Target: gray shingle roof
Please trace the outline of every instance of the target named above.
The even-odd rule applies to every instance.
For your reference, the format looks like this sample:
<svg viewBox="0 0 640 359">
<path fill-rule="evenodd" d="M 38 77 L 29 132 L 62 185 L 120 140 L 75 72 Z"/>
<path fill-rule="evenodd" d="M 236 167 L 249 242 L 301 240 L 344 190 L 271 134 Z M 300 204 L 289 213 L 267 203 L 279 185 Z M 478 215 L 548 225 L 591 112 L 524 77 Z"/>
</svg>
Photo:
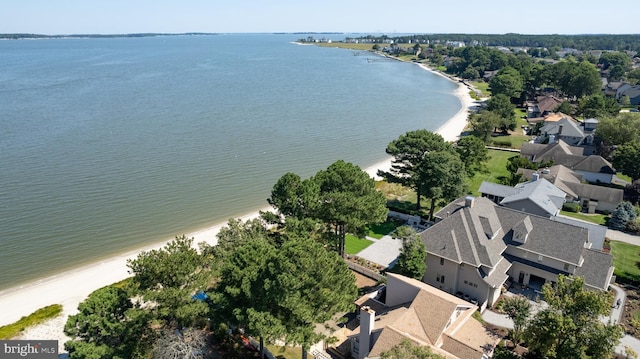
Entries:
<svg viewBox="0 0 640 359">
<path fill-rule="evenodd" d="M 607 288 L 609 284 L 608 282 L 614 270 L 612 258 L 610 254 L 591 249 L 584 249 L 582 253 L 584 260 L 584 262 L 582 266 L 576 269 L 575 275 L 578 276 L 583 277 L 587 285 L 597 288 Z"/>
<path fill-rule="evenodd" d="M 583 159 L 572 168 L 575 171 L 581 171 L 599 173 L 615 174 L 616 172 L 613 168 L 611 163 L 600 156 L 596 155 L 590 155 Z"/>
<path fill-rule="evenodd" d="M 541 132 L 550 135 L 555 135 L 575 137 L 584 137 L 584 132 L 575 122 L 570 120 L 566 118 L 564 118 L 556 122 L 552 122 L 547 124 L 540 129 Z"/>
<path fill-rule="evenodd" d="M 518 202 L 526 200 L 536 205 L 551 215 L 556 214 L 564 202 L 565 194 L 564 192 L 545 179 L 538 179 L 540 180 L 521 183 L 515 186 L 516 193 L 511 194 L 505 197 L 500 203 L 504 205 L 514 204 Z"/>
<path fill-rule="evenodd" d="M 498 206 L 486 198 L 475 198 L 472 207 L 462 207 L 431 227 L 421 233 L 421 238 L 427 249 L 428 253 L 451 260 L 457 263 L 465 263 L 478 267 L 482 266 L 494 269 L 485 277 L 486 282 L 493 285 L 506 278 L 501 269 L 508 269 L 504 252 L 507 246 L 513 246 L 536 255 L 541 255 L 580 267 L 576 274 L 585 277 L 588 284 L 602 289 L 607 287 L 604 283 L 611 275 L 611 255 L 593 250 L 585 251 L 585 245 L 590 239 L 589 229 L 514 210 L 509 208 Z M 514 231 L 524 227 L 528 232 L 525 243 L 519 243 L 512 240 Z M 487 239 L 486 228 L 494 228 L 497 222 L 500 227 L 493 239 Z"/>
<path fill-rule="evenodd" d="M 552 220 L 588 229 L 589 234 L 588 237 L 591 244 L 591 249 L 602 250 L 607 230 L 607 227 L 594 224 L 583 221 L 579 221 L 572 218 L 561 216 L 555 216 L 550 218 Z"/>
<path fill-rule="evenodd" d="M 495 195 L 501 197 L 505 197 L 516 194 L 520 191 L 513 187 L 508 186 L 494 183 L 491 182 L 483 181 L 479 187 L 478 191 L 483 194 L 488 194 Z"/>
</svg>

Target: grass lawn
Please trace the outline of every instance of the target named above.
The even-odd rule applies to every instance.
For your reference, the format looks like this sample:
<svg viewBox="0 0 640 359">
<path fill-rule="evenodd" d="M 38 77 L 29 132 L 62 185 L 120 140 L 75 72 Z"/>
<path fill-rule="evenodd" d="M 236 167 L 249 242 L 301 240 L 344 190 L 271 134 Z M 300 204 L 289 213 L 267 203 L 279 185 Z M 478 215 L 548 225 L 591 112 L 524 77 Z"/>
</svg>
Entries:
<svg viewBox="0 0 640 359">
<path fill-rule="evenodd" d="M 522 143 L 528 142 L 532 137 L 527 135 L 522 134 L 521 130 L 515 129 L 517 130 L 512 132 L 507 136 L 500 136 L 492 137 L 491 141 L 491 145 L 498 147 L 515 148 L 521 148 Z"/>
<path fill-rule="evenodd" d="M 62 311 L 62 305 L 58 304 L 54 304 L 37 310 L 33 313 L 18 320 L 17 322 L 0 327 L 0 339 L 4 340 L 12 338 L 20 334 L 24 329 L 41 324 L 60 315 Z"/>
<path fill-rule="evenodd" d="M 358 253 L 373 243 L 372 241 L 365 239 L 359 238 L 351 234 L 347 234 L 345 240 L 345 253 L 347 254 L 354 255 Z"/>
<path fill-rule="evenodd" d="M 489 83 L 484 81 L 470 81 L 470 84 L 476 89 L 482 92 L 482 96 L 485 97 L 490 97 L 489 87 Z"/>
<path fill-rule="evenodd" d="M 395 230 L 398 227 L 404 224 L 404 222 L 400 220 L 394 219 L 389 219 L 383 223 L 371 225 L 368 227 L 368 231 L 367 235 L 374 238 L 379 239 Z"/>
<path fill-rule="evenodd" d="M 294 359 L 298 359 L 302 358 L 302 351 L 301 347 L 297 346 L 296 347 L 292 346 L 277 346 L 270 344 L 264 344 L 270 352 L 277 358 Z M 314 357 L 308 352 L 309 359 Z"/>
<path fill-rule="evenodd" d="M 608 216 L 598 213 L 594 214 L 590 214 L 578 213 L 567 211 L 561 211 L 561 214 L 574 218 L 590 222 L 595 224 L 602 225 L 606 225 L 607 220 Z"/>
<path fill-rule="evenodd" d="M 510 175 L 506 168 L 507 159 L 514 156 L 518 155 L 518 153 L 495 150 L 489 150 L 488 155 L 492 158 L 487 162 L 485 167 L 487 171 L 476 173 L 474 177 L 470 178 L 467 182 L 470 193 L 475 196 L 479 196 L 480 194 L 478 190 L 483 180 L 484 181 L 498 183 L 500 183 L 500 177 L 504 177 L 508 178 Z"/>
<path fill-rule="evenodd" d="M 615 268 L 614 274 L 619 278 L 636 283 L 640 283 L 640 246 L 638 246 L 622 242 L 614 241 L 610 242 L 611 253 L 613 257 L 613 264 Z"/>
</svg>

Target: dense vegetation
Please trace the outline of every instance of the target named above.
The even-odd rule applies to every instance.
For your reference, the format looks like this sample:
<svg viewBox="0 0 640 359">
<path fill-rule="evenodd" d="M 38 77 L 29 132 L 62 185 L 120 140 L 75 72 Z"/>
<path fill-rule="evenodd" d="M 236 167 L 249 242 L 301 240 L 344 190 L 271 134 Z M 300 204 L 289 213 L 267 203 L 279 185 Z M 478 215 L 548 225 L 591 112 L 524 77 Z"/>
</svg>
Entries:
<svg viewBox="0 0 640 359">
<path fill-rule="evenodd" d="M 358 38 L 361 39 L 369 39 L 378 43 L 391 39 L 398 43 L 440 43 L 445 44 L 452 41 L 474 45 L 537 48 L 574 48 L 580 50 L 591 50 L 595 49 L 606 50 L 631 50 L 640 51 L 640 35 L 636 34 L 620 35 L 601 34 L 595 35 L 560 35 L 556 34 L 548 35 L 529 35 L 523 34 L 510 33 L 506 34 L 432 34 L 397 36 L 374 36 L 370 35 Z"/>
</svg>

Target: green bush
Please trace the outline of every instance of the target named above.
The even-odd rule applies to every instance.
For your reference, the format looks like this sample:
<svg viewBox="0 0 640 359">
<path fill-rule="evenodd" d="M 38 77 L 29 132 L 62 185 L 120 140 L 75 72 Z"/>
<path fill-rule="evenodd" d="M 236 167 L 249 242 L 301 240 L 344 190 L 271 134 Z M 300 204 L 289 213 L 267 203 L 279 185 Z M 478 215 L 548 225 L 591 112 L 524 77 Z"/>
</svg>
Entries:
<svg viewBox="0 0 640 359">
<path fill-rule="evenodd" d="M 504 147 L 509 148 L 513 145 L 512 144 L 510 140 L 493 140 L 492 143 L 494 146 L 499 147 Z"/>
<path fill-rule="evenodd" d="M 582 209 L 580 205 L 581 204 L 570 202 L 565 202 L 563 205 L 562 209 L 565 211 L 567 211 L 576 213 L 580 213 Z"/>
</svg>

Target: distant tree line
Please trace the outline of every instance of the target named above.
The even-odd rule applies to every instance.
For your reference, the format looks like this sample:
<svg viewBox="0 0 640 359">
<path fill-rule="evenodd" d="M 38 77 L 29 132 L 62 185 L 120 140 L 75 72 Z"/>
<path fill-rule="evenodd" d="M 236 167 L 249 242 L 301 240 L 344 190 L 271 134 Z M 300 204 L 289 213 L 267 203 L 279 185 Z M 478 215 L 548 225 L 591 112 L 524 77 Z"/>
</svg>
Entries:
<svg viewBox="0 0 640 359">
<path fill-rule="evenodd" d="M 463 42 L 468 45 L 498 46 L 536 48 L 573 48 L 579 50 L 610 50 L 621 51 L 625 50 L 640 51 L 640 35 L 636 34 L 615 35 L 611 34 L 577 35 L 561 35 L 557 34 L 543 35 L 532 35 L 512 33 L 505 34 L 431 34 L 396 36 L 383 35 L 379 36 L 370 35 L 357 38 L 381 43 L 391 39 L 397 43 L 439 43 L 444 44 L 449 41 L 458 42 Z"/>
</svg>

